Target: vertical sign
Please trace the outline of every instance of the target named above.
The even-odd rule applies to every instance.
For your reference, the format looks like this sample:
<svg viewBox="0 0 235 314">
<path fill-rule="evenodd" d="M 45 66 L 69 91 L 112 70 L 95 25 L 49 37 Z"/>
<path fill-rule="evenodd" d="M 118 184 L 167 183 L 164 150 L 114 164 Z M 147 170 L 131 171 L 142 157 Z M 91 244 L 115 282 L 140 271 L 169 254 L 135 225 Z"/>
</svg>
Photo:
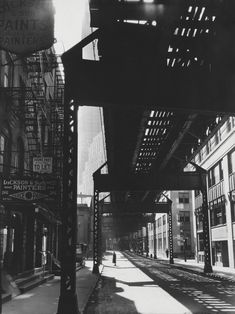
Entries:
<svg viewBox="0 0 235 314">
<path fill-rule="evenodd" d="M 52 0 L 0 0 L 0 48 L 16 54 L 29 54 L 41 50 L 50 48 L 53 44 L 54 40 L 54 8 L 52 4 Z"/>
</svg>

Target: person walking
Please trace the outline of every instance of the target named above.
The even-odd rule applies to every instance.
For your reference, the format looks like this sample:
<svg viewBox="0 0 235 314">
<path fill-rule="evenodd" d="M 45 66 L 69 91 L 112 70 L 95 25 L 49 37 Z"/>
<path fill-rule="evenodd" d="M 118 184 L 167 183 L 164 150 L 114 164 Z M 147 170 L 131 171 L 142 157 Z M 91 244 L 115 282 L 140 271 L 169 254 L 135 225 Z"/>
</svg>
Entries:
<svg viewBox="0 0 235 314">
<path fill-rule="evenodd" d="M 169 250 L 167 248 L 165 252 L 166 252 L 166 256 L 168 259 L 169 254 Z"/>
<path fill-rule="evenodd" d="M 115 266 L 116 266 L 116 254 L 117 253 L 113 252 L 113 257 L 112 261 Z"/>
</svg>

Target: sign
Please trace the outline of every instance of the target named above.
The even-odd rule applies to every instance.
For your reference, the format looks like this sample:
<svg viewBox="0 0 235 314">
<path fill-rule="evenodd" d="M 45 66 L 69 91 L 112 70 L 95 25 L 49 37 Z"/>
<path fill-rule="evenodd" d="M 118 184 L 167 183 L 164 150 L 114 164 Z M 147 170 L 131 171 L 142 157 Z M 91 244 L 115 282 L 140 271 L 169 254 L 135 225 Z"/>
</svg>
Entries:
<svg viewBox="0 0 235 314">
<path fill-rule="evenodd" d="M 39 179 L 30 179 L 26 178 L 20 179 L 2 179 L 1 201 L 18 201 L 35 202 L 36 200 L 53 201 L 58 201 L 58 195 L 57 180 L 53 180 L 47 179 L 43 180 Z"/>
<path fill-rule="evenodd" d="M 33 170 L 34 172 L 43 173 L 52 173 L 52 157 L 34 157 L 33 160 Z"/>
<path fill-rule="evenodd" d="M 54 9 L 52 4 L 52 0 L 0 0 L 0 48 L 16 54 L 27 54 L 50 48 L 54 42 Z"/>
</svg>

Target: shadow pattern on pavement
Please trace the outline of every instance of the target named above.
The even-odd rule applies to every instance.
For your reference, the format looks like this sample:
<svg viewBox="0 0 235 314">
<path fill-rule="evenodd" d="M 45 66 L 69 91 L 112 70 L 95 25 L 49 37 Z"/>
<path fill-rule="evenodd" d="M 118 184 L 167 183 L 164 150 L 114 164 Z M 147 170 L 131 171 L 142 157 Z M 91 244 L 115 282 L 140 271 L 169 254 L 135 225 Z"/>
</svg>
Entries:
<svg viewBox="0 0 235 314">
<path fill-rule="evenodd" d="M 169 264 L 159 263 L 155 260 L 151 260 L 131 254 L 131 255 L 124 253 L 124 254 L 134 265 L 140 269 L 173 297 L 189 309 L 193 313 L 203 314 L 222 313 L 235 313 L 235 287 L 230 280 L 214 278 L 205 274 L 197 273 L 190 270 L 174 267 Z"/>
<path fill-rule="evenodd" d="M 121 288 L 116 286 L 116 282 L 115 278 L 110 277 L 102 276 L 99 280 L 94 291 L 90 298 L 86 308 L 84 312 L 86 314 L 116 314 L 114 313 L 122 314 L 141 314 L 137 310 L 135 306 L 134 302 L 117 294 L 124 290 Z"/>
</svg>

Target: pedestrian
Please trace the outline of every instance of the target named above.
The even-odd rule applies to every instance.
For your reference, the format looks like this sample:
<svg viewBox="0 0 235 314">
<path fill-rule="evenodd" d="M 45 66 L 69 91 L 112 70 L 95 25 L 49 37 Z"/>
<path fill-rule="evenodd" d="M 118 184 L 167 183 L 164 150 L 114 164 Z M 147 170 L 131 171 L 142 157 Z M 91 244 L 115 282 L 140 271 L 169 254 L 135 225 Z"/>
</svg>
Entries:
<svg viewBox="0 0 235 314">
<path fill-rule="evenodd" d="M 167 248 L 165 252 L 166 252 L 166 256 L 168 259 L 169 251 L 169 250 Z"/>
<path fill-rule="evenodd" d="M 116 267 L 116 254 L 117 253 L 113 252 L 113 257 L 112 261 Z"/>
</svg>

